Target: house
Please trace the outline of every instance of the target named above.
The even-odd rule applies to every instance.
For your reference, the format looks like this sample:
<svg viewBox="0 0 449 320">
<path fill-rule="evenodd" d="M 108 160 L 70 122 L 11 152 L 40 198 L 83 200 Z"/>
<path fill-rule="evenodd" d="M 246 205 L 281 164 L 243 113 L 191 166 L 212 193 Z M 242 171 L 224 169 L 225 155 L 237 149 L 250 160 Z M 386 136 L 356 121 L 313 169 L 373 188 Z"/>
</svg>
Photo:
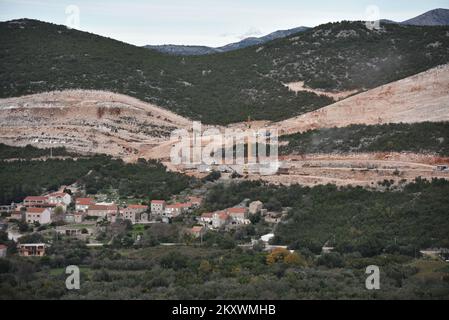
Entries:
<svg viewBox="0 0 449 320">
<path fill-rule="evenodd" d="M 41 224 L 46 224 L 51 223 L 51 210 L 48 208 L 46 208 L 28 207 L 25 216 L 26 223 L 35 223 L 37 222 Z"/>
<path fill-rule="evenodd" d="M 82 229 L 80 228 L 74 228 L 67 226 L 60 226 L 56 227 L 56 232 L 59 234 L 71 237 L 75 237 L 83 235 L 82 234 Z"/>
<path fill-rule="evenodd" d="M 75 212 L 73 213 L 65 214 L 64 219 L 65 222 L 68 223 L 81 223 L 84 221 L 85 213 L 83 212 Z"/>
<path fill-rule="evenodd" d="M 182 204 L 176 203 L 178 204 L 174 204 L 166 205 L 164 212 L 165 215 L 170 217 L 174 217 L 179 215 L 181 214 L 183 210 L 183 206 L 180 205 Z"/>
<path fill-rule="evenodd" d="M 19 255 L 27 257 L 28 256 L 44 256 L 45 252 L 46 244 L 42 243 L 37 243 L 33 244 L 19 244 L 18 247 Z"/>
<path fill-rule="evenodd" d="M 140 214 L 140 221 L 138 222 L 143 223 L 148 223 L 149 221 L 149 214 L 146 212 L 144 212 Z"/>
<path fill-rule="evenodd" d="M 188 198 L 190 203 L 191 203 L 192 207 L 197 208 L 201 206 L 202 202 L 202 198 L 198 197 L 196 197 L 192 196 Z"/>
<path fill-rule="evenodd" d="M 0 258 L 2 257 L 6 257 L 7 253 L 7 246 L 2 244 L 0 244 Z"/>
<path fill-rule="evenodd" d="M 212 223 L 213 213 L 203 213 L 198 219 L 199 222 L 205 224 L 205 225 L 207 224 L 208 225 Z"/>
<path fill-rule="evenodd" d="M 247 224 L 246 218 L 247 214 L 247 208 L 243 207 L 237 207 L 233 208 L 229 208 L 226 210 L 232 221 L 238 224 Z"/>
<path fill-rule="evenodd" d="M 112 214 L 116 214 L 118 213 L 118 209 L 117 205 L 113 204 L 109 205 L 104 205 L 97 204 L 93 205 L 90 205 L 87 212 L 88 216 L 92 216 L 105 218 Z"/>
<path fill-rule="evenodd" d="M 161 215 L 164 213 L 165 209 L 166 202 L 163 200 L 152 200 L 151 203 L 151 213 L 153 214 L 157 214 Z"/>
<path fill-rule="evenodd" d="M 20 221 L 25 220 L 25 212 L 23 211 L 13 211 L 11 214 L 10 219 Z"/>
<path fill-rule="evenodd" d="M 115 212 L 113 213 L 109 213 L 106 217 L 108 222 L 113 223 L 117 222 L 117 218 L 119 217 L 119 213 Z"/>
<path fill-rule="evenodd" d="M 249 213 L 252 214 L 256 214 L 262 210 L 263 208 L 263 203 L 260 201 L 254 201 L 249 204 Z"/>
<path fill-rule="evenodd" d="M 129 220 L 134 224 L 139 221 L 140 221 L 141 215 L 143 213 L 149 208 L 145 205 L 139 205 L 135 204 L 137 205 L 129 205 L 128 207 L 121 210 L 121 215 L 125 220 Z"/>
<path fill-rule="evenodd" d="M 188 212 L 189 208 L 190 210 L 192 206 L 192 203 L 188 202 L 186 203 L 178 203 L 166 205 L 164 213 L 167 216 L 174 217 L 180 215 L 180 214 Z"/>
<path fill-rule="evenodd" d="M 1 205 L 0 208 L 0 212 L 5 213 L 9 213 L 14 210 L 15 206 L 13 205 Z"/>
<path fill-rule="evenodd" d="M 72 197 L 68 193 L 60 192 L 56 192 L 48 195 L 48 203 L 53 204 L 60 205 L 58 204 L 63 204 L 66 206 L 70 205 L 70 204 L 72 201 Z"/>
<path fill-rule="evenodd" d="M 212 224 L 213 228 L 220 228 L 224 226 L 229 222 L 230 218 L 228 214 L 224 211 L 218 211 L 220 212 L 215 212 L 212 217 Z"/>
<path fill-rule="evenodd" d="M 81 223 L 83 222 L 85 217 L 85 213 L 83 212 L 76 212 L 73 214 L 74 218 L 74 222 L 77 223 Z"/>
<path fill-rule="evenodd" d="M 74 214 L 65 214 L 64 217 L 64 222 L 69 223 L 74 223 L 75 221 Z"/>
<path fill-rule="evenodd" d="M 205 228 L 202 226 L 195 226 L 190 229 L 189 229 L 188 233 L 196 238 L 199 238 L 203 233 L 204 235 Z"/>
<path fill-rule="evenodd" d="M 23 202 L 24 206 L 29 207 L 40 207 L 48 203 L 48 197 L 44 196 L 29 196 L 25 198 Z"/>
<path fill-rule="evenodd" d="M 82 211 L 86 212 L 88 209 L 90 205 L 94 205 L 95 204 L 95 200 L 92 198 L 77 198 L 75 202 L 75 209 L 78 211 Z"/>
</svg>

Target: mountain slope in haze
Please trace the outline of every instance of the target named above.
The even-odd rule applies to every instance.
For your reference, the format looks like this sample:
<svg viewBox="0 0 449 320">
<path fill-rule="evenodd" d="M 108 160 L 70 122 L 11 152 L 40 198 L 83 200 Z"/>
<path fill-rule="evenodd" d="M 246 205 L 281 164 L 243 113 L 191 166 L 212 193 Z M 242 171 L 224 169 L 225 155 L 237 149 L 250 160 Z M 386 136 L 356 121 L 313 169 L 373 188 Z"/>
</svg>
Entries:
<svg viewBox="0 0 449 320">
<path fill-rule="evenodd" d="M 147 45 L 143 47 L 145 48 L 155 50 L 162 53 L 173 55 L 191 56 L 196 55 L 203 55 L 216 53 L 219 51 L 215 48 L 205 46 L 185 45 L 175 45 L 169 44 L 167 45 Z"/>
<path fill-rule="evenodd" d="M 279 38 L 283 38 L 296 33 L 306 31 L 309 27 L 299 27 L 286 30 L 279 30 L 262 37 L 252 37 L 246 38 L 238 42 L 233 43 L 220 47 L 195 46 L 195 45 L 190 46 L 188 45 L 149 45 L 143 46 L 148 49 L 153 49 L 163 53 L 174 55 L 202 55 L 225 52 L 236 50 L 248 47 L 250 46 L 262 44 Z"/>
<path fill-rule="evenodd" d="M 402 22 L 402 24 L 408 25 L 425 26 L 440 26 L 449 25 L 449 9 L 444 9 L 440 8 L 438 9 L 434 9 L 416 17 Z"/>
<path fill-rule="evenodd" d="M 296 28 L 285 30 L 279 30 L 262 37 L 253 37 L 244 39 L 241 41 L 216 48 L 204 46 L 169 45 L 148 45 L 144 47 L 156 50 L 160 52 L 175 55 L 201 55 L 231 51 L 255 45 L 259 45 L 272 40 L 289 36 L 289 35 L 304 31 L 311 28 L 305 27 Z M 402 22 L 397 22 L 386 19 L 381 19 L 381 23 L 410 25 L 421 26 L 445 26 L 449 25 L 449 9 L 438 8 L 424 13 L 418 16 Z"/>
<path fill-rule="evenodd" d="M 281 120 L 312 111 L 335 102 L 331 98 L 306 91 L 292 92 L 285 84 L 302 81 L 307 87 L 335 92 L 342 90 L 364 90 L 403 78 L 449 62 L 449 27 L 425 27 L 385 25 L 382 30 L 368 30 L 363 22 L 330 23 L 258 46 L 212 55 L 185 57 L 172 56 L 88 33 L 34 20 L 18 20 L 0 24 L 0 97 L 9 97 L 62 89 L 94 89 L 122 93 L 170 110 L 178 114 L 209 124 L 227 124 L 246 120 L 248 116 L 255 120 Z"/>
</svg>

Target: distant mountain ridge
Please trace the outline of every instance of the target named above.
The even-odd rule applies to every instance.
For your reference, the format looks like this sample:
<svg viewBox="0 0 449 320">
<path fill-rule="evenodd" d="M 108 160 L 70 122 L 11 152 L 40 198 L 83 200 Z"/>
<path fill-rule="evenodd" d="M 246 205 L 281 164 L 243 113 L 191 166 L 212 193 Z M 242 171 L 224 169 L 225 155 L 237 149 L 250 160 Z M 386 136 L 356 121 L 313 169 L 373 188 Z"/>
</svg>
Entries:
<svg viewBox="0 0 449 320">
<path fill-rule="evenodd" d="M 224 46 L 213 48 L 215 47 L 188 45 L 175 45 L 171 44 L 165 45 L 148 45 L 144 46 L 145 48 L 152 49 L 156 50 L 160 52 L 175 55 L 201 55 L 225 52 L 231 51 L 265 43 L 280 38 L 284 38 L 293 34 L 305 31 L 311 28 L 307 27 L 302 26 L 300 27 L 284 30 L 279 30 L 271 33 L 265 36 L 259 37 L 252 37 L 246 38 L 238 42 L 228 44 Z"/>
<path fill-rule="evenodd" d="M 414 18 L 404 21 L 400 24 L 408 25 L 425 26 L 440 26 L 449 25 L 449 9 L 445 9 L 439 8 L 440 9 L 435 9 L 427 12 Z"/>
<path fill-rule="evenodd" d="M 255 45 L 259 45 L 273 40 L 287 37 L 293 34 L 305 31 L 311 28 L 303 26 L 286 30 L 279 30 L 262 37 L 254 37 L 246 38 L 238 42 L 233 43 L 220 47 L 215 48 L 206 46 L 184 45 L 174 45 L 170 44 L 166 45 L 146 45 L 145 48 L 156 50 L 163 53 L 174 55 L 204 55 L 223 52 L 226 52 L 240 49 Z M 401 22 L 385 19 L 379 20 L 383 23 L 420 26 L 444 26 L 449 25 L 449 9 L 438 8 L 438 9 L 431 10 L 411 19 Z"/>
</svg>

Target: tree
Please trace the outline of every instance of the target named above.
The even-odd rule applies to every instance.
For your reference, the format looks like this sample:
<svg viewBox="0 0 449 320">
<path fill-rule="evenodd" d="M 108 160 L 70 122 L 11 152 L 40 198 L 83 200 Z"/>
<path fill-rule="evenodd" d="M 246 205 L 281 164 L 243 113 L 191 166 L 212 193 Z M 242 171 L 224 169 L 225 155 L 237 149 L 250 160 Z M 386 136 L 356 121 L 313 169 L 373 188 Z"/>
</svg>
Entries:
<svg viewBox="0 0 449 320">
<path fill-rule="evenodd" d="M 339 253 L 335 252 L 331 252 L 331 253 L 324 254 L 319 257 L 317 261 L 318 266 L 319 265 L 323 265 L 329 268 L 340 268 L 344 266 L 344 261 L 342 257 Z"/>
<path fill-rule="evenodd" d="M 284 258 L 284 263 L 287 263 L 285 264 L 299 267 L 303 267 L 307 266 L 307 262 L 304 257 L 297 253 L 291 253 Z"/>
<path fill-rule="evenodd" d="M 282 248 L 275 248 L 266 258 L 266 263 L 270 265 L 279 262 L 284 262 L 285 256 L 286 258 L 289 254 L 290 256 L 290 251 L 286 249 Z"/>
<path fill-rule="evenodd" d="M 212 267 L 208 260 L 202 260 L 198 268 L 199 272 L 203 274 L 208 274 L 212 271 Z"/>
</svg>

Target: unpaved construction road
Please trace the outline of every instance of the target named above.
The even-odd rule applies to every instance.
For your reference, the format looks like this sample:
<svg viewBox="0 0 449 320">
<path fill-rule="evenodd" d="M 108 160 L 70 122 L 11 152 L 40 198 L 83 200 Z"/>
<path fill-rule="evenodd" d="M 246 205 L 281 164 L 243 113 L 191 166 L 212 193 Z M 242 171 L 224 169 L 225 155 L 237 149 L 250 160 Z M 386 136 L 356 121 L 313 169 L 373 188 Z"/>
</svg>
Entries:
<svg viewBox="0 0 449 320">
<path fill-rule="evenodd" d="M 405 153 L 361 153 L 359 154 L 335 154 L 305 155 L 301 157 L 286 157 L 282 159 L 283 167 L 289 170 L 282 174 L 269 176 L 251 175 L 248 178 L 252 180 L 262 180 L 277 184 L 292 184 L 297 183 L 310 186 L 320 184 L 326 184 L 330 183 L 340 186 L 345 186 L 349 185 L 358 186 L 377 187 L 379 182 L 388 181 L 392 180 L 396 184 L 413 181 L 417 177 L 428 179 L 437 178 L 449 179 L 449 171 L 439 171 L 435 169 L 438 164 L 449 163 L 449 158 L 445 158 L 428 155 Z"/>
</svg>

